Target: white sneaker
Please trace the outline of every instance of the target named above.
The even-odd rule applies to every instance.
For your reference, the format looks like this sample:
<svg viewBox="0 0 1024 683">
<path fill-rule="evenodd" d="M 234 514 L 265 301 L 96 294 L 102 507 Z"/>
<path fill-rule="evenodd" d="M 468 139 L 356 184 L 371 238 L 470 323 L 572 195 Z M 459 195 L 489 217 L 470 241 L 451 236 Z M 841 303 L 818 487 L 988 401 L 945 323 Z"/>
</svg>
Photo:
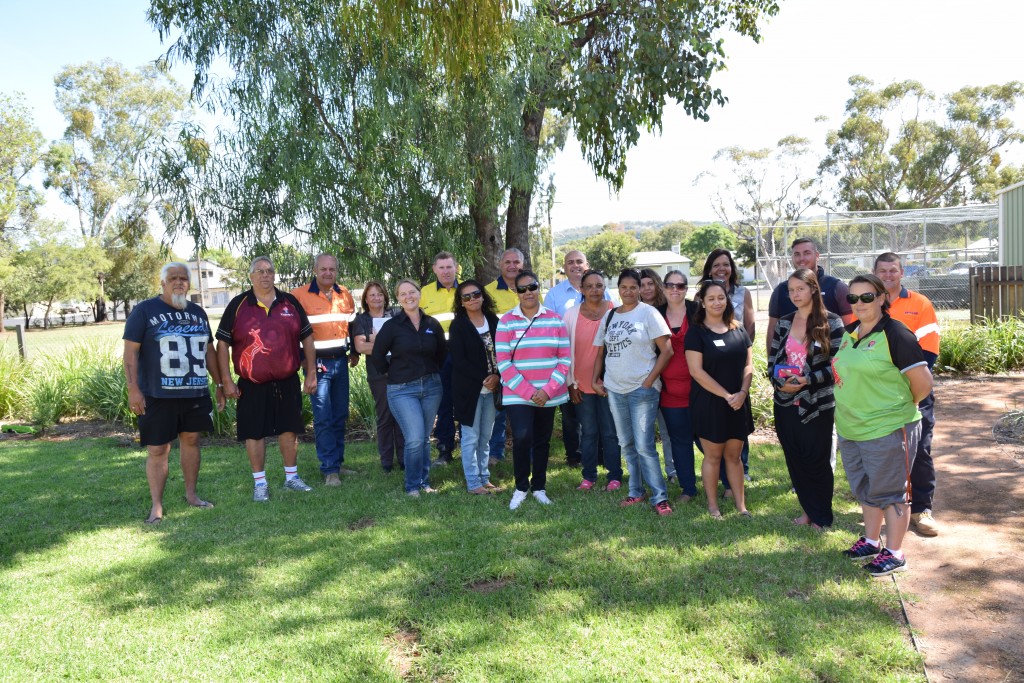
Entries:
<svg viewBox="0 0 1024 683">
<path fill-rule="evenodd" d="M 552 502 L 547 496 L 545 490 L 538 490 L 533 492 L 533 496 L 536 500 L 542 504 L 547 505 L 553 504 Z"/>
<path fill-rule="evenodd" d="M 513 495 L 509 505 L 509 510 L 514 510 L 518 509 L 521 505 L 527 498 L 527 492 L 523 491 L 516 490 Z"/>
</svg>

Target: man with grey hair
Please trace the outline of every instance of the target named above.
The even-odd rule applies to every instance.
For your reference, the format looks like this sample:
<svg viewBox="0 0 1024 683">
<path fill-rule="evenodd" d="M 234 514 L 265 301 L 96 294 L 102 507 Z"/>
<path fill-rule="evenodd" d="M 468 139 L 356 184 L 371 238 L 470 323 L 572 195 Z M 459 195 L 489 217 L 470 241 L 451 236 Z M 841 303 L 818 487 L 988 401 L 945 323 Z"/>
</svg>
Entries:
<svg viewBox="0 0 1024 683">
<path fill-rule="evenodd" d="M 168 461 L 172 440 L 178 438 L 186 501 L 193 507 L 212 508 L 213 504 L 200 498 L 196 491 L 200 460 L 199 432 L 213 431 L 212 406 L 208 385 L 208 374 L 213 376 L 218 410 L 223 410 L 225 400 L 207 314 L 200 306 L 189 301 L 190 273 L 187 264 L 172 261 L 162 268 L 160 276 L 161 294 L 141 302 L 133 309 L 125 325 L 123 358 L 130 408 L 138 417 L 141 444 L 147 449 L 146 470 L 152 505 L 146 524 L 160 524 L 163 514 L 162 499 L 168 475 Z"/>
<path fill-rule="evenodd" d="M 275 271 L 271 258 L 263 256 L 253 259 L 249 270 L 252 288 L 231 300 L 226 308 L 217 331 L 217 355 L 226 397 L 238 399 L 236 414 L 237 439 L 245 442 L 254 481 L 253 501 L 265 502 L 270 498 L 265 469 L 266 437 L 277 436 L 285 470 L 285 488 L 294 491 L 311 491 L 297 474 L 297 434 L 304 432 L 301 391 L 312 394 L 317 386 L 315 353 L 311 326 L 303 308 L 292 294 L 278 290 L 274 285 Z M 239 382 L 235 385 L 229 369 L 229 350 Z M 297 372 L 304 366 L 305 382 L 301 389 Z"/>
<path fill-rule="evenodd" d="M 499 276 L 496 280 L 485 287 L 495 303 L 496 313 L 499 317 L 517 306 L 519 302 L 515 287 L 515 278 L 523 268 L 525 258 L 523 252 L 517 248 L 507 248 L 502 254 L 499 263 Z"/>
<path fill-rule="evenodd" d="M 314 276 L 311 282 L 295 288 L 291 292 L 303 307 L 312 326 L 316 361 L 317 389 L 310 397 L 313 416 L 316 451 L 326 486 L 341 486 L 340 475 L 355 473 L 344 467 L 346 425 L 349 415 L 349 366 L 358 363 L 359 356 L 355 353 L 348 327 L 355 316 L 355 304 L 349 290 L 337 283 L 338 261 L 332 254 L 321 253 L 314 259 Z"/>
</svg>

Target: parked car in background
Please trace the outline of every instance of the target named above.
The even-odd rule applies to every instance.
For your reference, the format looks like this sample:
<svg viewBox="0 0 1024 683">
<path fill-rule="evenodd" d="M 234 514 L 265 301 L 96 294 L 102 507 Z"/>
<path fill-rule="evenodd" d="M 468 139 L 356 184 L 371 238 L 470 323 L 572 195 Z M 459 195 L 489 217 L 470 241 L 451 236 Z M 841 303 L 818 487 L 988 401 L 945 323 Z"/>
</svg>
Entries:
<svg viewBox="0 0 1024 683">
<path fill-rule="evenodd" d="M 962 261 L 955 263 L 948 272 L 949 275 L 960 275 L 965 276 L 969 275 L 970 267 L 979 265 L 977 261 Z"/>
<path fill-rule="evenodd" d="M 930 272 L 926 266 L 918 264 L 913 264 L 904 266 L 904 276 L 909 277 L 925 277 L 929 276 Z"/>
</svg>

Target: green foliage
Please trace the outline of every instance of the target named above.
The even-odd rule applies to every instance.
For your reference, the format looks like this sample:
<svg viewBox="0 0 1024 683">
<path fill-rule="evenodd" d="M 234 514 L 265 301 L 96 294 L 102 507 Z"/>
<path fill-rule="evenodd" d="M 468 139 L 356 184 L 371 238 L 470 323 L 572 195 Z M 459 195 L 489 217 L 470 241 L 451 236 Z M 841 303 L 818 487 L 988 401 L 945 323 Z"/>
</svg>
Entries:
<svg viewBox="0 0 1024 683">
<path fill-rule="evenodd" d="M 1000 321 L 988 321 L 983 324 L 952 324 L 944 327 L 940 342 L 940 352 L 934 368 L 935 372 L 987 373 L 992 374 L 1024 370 L 1024 320 L 1013 318 Z"/>
<path fill-rule="evenodd" d="M 691 259 L 695 270 L 702 268 L 709 253 L 716 248 L 722 248 L 734 253 L 736 249 L 736 236 L 732 231 L 720 224 L 714 224 L 695 229 L 682 247 L 682 253 Z"/>
<path fill-rule="evenodd" d="M 601 271 L 614 280 L 618 273 L 624 268 L 633 267 L 634 263 L 632 254 L 638 250 L 639 243 L 635 237 L 625 232 L 605 231 L 587 240 L 582 249 L 587 256 L 591 268 Z"/>
<path fill-rule="evenodd" d="M 639 235 L 640 251 L 671 251 L 674 246 L 684 244 L 698 227 L 689 221 L 676 221 L 655 229 L 646 229 Z"/>
<path fill-rule="evenodd" d="M 1005 148 L 1024 140 L 1024 132 L 1008 117 L 1024 93 L 1024 82 L 1014 81 L 1001 85 L 967 87 L 938 98 L 917 81 L 901 81 L 876 89 L 872 80 L 854 75 L 848 81 L 854 92 L 846 107 L 846 120 L 828 135 L 829 154 L 821 163 L 821 172 L 835 176 L 839 182 L 839 198 L 851 211 L 956 206 L 972 201 L 993 201 L 997 190 L 1024 179 L 1024 169 L 1003 164 L 1001 155 Z"/>
<path fill-rule="evenodd" d="M 31 221 L 36 209 L 43 201 L 42 195 L 24 180 L 42 159 L 45 140 L 33 121 L 32 114 L 20 95 L 10 96 L 0 93 L 0 239 L 3 239 L 7 230 L 19 225 L 23 226 Z"/>
<path fill-rule="evenodd" d="M 24 405 L 25 405 L 23 388 L 26 369 L 26 365 L 17 354 L 17 348 L 12 349 L 6 345 L 0 345 L 0 419 L 6 419 L 25 414 Z"/>
</svg>

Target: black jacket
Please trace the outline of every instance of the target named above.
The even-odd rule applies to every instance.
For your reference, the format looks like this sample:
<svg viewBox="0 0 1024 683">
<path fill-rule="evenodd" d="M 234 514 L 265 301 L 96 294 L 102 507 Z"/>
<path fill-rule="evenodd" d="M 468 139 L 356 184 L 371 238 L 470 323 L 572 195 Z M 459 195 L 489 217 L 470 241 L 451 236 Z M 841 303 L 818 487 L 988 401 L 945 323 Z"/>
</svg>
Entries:
<svg viewBox="0 0 1024 683">
<path fill-rule="evenodd" d="M 452 390 L 455 421 L 472 427 L 483 381 L 489 373 L 487 364 L 486 351 L 480 335 L 467 315 L 458 315 L 452 322 L 449 330 L 452 365 Z M 494 314 L 485 314 L 493 340 L 495 336 L 498 319 Z M 496 391 L 501 391 L 500 385 Z M 491 438 L 487 435 L 481 438 Z"/>
<path fill-rule="evenodd" d="M 418 332 L 403 309 L 392 318 L 385 322 L 375 340 L 371 360 L 378 372 L 388 376 L 388 384 L 401 384 L 408 383 L 430 374 L 439 373 L 447 354 L 447 346 L 443 329 L 438 321 L 420 310 L 421 322 Z M 388 351 L 391 355 L 390 361 L 387 357 Z"/>
</svg>

